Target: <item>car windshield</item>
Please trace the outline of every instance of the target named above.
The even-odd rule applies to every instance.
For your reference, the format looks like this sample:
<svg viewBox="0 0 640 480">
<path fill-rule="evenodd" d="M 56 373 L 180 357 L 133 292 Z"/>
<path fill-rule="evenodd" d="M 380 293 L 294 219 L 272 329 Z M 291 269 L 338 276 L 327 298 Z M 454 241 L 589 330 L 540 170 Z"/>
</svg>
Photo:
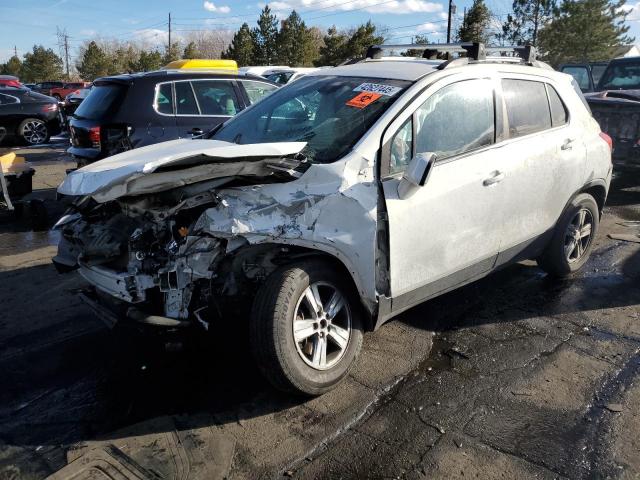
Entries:
<svg viewBox="0 0 640 480">
<path fill-rule="evenodd" d="M 633 89 L 640 89 L 640 61 L 636 62 L 611 63 L 605 71 L 600 80 L 598 87 L 599 90 L 616 89 L 626 90 Z"/>
<path fill-rule="evenodd" d="M 305 77 L 270 95 L 230 120 L 221 128 L 212 132 L 210 138 L 241 144 L 276 142 L 308 142 L 302 153 L 312 162 L 327 163 L 336 160 L 345 154 L 364 134 L 411 82 L 398 80 L 332 76 L 311 76 Z"/>
</svg>

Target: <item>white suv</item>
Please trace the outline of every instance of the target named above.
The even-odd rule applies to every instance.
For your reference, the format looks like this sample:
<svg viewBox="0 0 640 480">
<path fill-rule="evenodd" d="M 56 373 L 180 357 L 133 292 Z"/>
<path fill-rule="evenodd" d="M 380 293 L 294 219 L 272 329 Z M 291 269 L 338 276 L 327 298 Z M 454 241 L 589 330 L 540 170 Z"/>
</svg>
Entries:
<svg viewBox="0 0 640 480">
<path fill-rule="evenodd" d="M 251 340 L 259 368 L 278 389 L 314 395 L 330 390 L 346 375 L 361 349 L 363 334 L 416 304 L 487 275 L 498 268 L 523 259 L 535 259 L 548 274 L 564 277 L 582 267 L 590 253 L 611 178 L 611 141 L 599 128 L 571 77 L 554 71 L 532 59 L 485 58 L 476 44 L 476 54 L 446 62 L 417 59 L 368 59 L 357 64 L 316 71 L 280 90 L 226 122 L 204 139 L 171 141 L 119 154 L 71 173 L 59 188 L 61 194 L 79 196 L 70 212 L 56 224 L 63 234 L 54 262 L 61 271 L 75 269 L 92 285 L 83 297 L 105 321 L 124 319 L 156 329 L 202 328 L 215 335 L 221 322 L 240 322 L 249 317 Z"/>
</svg>

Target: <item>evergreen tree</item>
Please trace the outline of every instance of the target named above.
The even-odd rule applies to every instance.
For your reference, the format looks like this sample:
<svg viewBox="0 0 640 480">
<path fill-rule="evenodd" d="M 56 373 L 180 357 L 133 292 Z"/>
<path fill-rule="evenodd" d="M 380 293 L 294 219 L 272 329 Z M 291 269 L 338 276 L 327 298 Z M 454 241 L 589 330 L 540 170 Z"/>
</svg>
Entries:
<svg viewBox="0 0 640 480">
<path fill-rule="evenodd" d="M 162 61 L 165 65 L 173 61 L 180 59 L 181 55 L 179 43 L 175 42 L 169 47 L 165 47 L 165 52 L 163 57 L 162 55 Z"/>
<path fill-rule="evenodd" d="M 491 13 L 483 0 L 474 0 L 472 5 L 468 11 L 459 29 L 458 34 L 459 40 L 463 42 L 478 42 L 487 43 L 490 37 L 490 31 Z"/>
<path fill-rule="evenodd" d="M 182 58 L 187 59 L 195 59 L 200 57 L 200 56 L 195 43 L 192 41 L 185 47 Z"/>
<path fill-rule="evenodd" d="M 103 49 L 99 47 L 95 41 L 91 41 L 85 48 L 80 60 L 76 65 L 76 69 L 81 78 L 88 81 L 92 81 L 97 78 L 108 75 L 112 69 L 112 61 Z"/>
<path fill-rule="evenodd" d="M 315 61 L 316 66 L 335 66 L 344 61 L 344 56 L 343 54 L 347 40 L 347 36 L 342 33 L 339 33 L 334 25 L 328 29 L 327 34 L 323 37 L 324 45 L 319 48 L 319 58 Z"/>
<path fill-rule="evenodd" d="M 18 57 L 14 55 L 4 64 L 1 65 L 0 70 L 0 74 L 6 75 L 10 75 L 20 77 L 22 69 L 22 63 Z"/>
<path fill-rule="evenodd" d="M 139 54 L 138 59 L 129 65 L 131 71 L 136 72 L 141 72 L 158 70 L 163 66 L 164 62 L 163 56 L 160 52 L 156 50 L 152 51 L 148 51 L 142 50 Z"/>
<path fill-rule="evenodd" d="M 344 60 L 364 57 L 369 46 L 376 44 L 381 44 L 385 39 L 381 36 L 375 36 L 376 28 L 370 20 L 367 23 L 358 27 L 349 38 L 344 46 L 343 55 Z"/>
<path fill-rule="evenodd" d="M 50 49 L 46 49 L 41 45 L 33 45 L 33 51 L 25 54 L 21 73 L 23 82 L 33 83 L 51 80 L 57 80 L 62 78 L 63 74 L 63 60 Z"/>
<path fill-rule="evenodd" d="M 222 58 L 235 60 L 239 66 L 243 66 L 252 65 L 254 63 L 254 53 L 255 43 L 253 35 L 247 23 L 244 23 L 235 34 L 226 51 L 223 51 Z"/>
<path fill-rule="evenodd" d="M 276 59 L 277 52 L 278 21 L 267 4 L 262 11 L 258 20 L 258 26 L 253 30 L 254 46 L 254 59 L 256 64 L 261 65 L 272 65 Z"/>
<path fill-rule="evenodd" d="M 502 26 L 502 33 L 501 37 L 509 43 L 516 45 L 536 45 L 540 28 L 551 20 L 556 4 L 555 0 L 514 0 L 512 5 L 513 13 L 509 14 Z"/>
<path fill-rule="evenodd" d="M 139 52 L 131 45 L 124 46 L 124 45 L 115 50 L 115 51 L 111 57 L 111 64 L 109 70 L 109 74 L 113 74 L 124 73 L 134 71 L 131 65 L 137 61 L 139 57 Z"/>
<path fill-rule="evenodd" d="M 550 23 L 542 28 L 539 35 L 539 47 L 549 62 L 556 66 L 562 63 L 579 61 L 583 62 L 605 60 L 612 58 L 617 46 L 631 43 L 636 39 L 626 35 L 630 27 L 624 24 L 629 11 L 625 9 L 625 0 L 621 0 L 611 3 L 607 0 L 564 0 Z"/>
<path fill-rule="evenodd" d="M 304 22 L 294 9 L 284 22 L 283 20 L 282 26 L 276 37 L 277 59 L 277 63 L 294 67 L 299 67 L 305 65 L 305 58 L 306 44 L 312 40 Z"/>
</svg>

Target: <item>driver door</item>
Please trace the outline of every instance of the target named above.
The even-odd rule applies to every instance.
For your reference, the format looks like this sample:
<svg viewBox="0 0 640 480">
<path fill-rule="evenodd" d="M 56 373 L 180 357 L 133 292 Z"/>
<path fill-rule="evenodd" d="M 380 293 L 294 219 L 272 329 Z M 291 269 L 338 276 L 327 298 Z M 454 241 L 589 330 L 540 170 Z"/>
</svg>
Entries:
<svg viewBox="0 0 640 480">
<path fill-rule="evenodd" d="M 488 272 L 494 266 L 500 247 L 500 227 L 503 220 L 503 156 L 495 144 L 501 132 L 502 115 L 495 105 L 494 81 L 489 79 L 470 79 L 428 88 L 409 118 L 395 120 L 388 132 L 392 132 L 383 148 L 383 162 L 386 155 L 388 170 L 382 181 L 388 217 L 390 286 L 393 311 L 399 311 Z M 404 170 L 414 154 L 433 151 L 437 157 L 427 182 L 408 198 L 399 199 L 398 186 Z"/>
</svg>

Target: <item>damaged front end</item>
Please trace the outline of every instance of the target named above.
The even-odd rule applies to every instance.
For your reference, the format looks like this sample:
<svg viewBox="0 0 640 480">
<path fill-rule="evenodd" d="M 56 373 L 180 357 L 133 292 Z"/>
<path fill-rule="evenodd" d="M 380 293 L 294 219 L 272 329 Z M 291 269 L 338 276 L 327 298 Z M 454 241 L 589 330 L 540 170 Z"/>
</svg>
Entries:
<svg viewBox="0 0 640 480">
<path fill-rule="evenodd" d="M 110 324 L 124 318 L 140 323 L 177 328 L 198 323 L 206 328 L 213 319 L 220 316 L 224 307 L 220 299 L 224 297 L 238 297 L 238 284 L 263 278 L 265 269 L 275 268 L 269 261 L 269 255 L 253 251 L 251 262 L 256 262 L 258 256 L 264 265 L 246 264 L 239 265 L 236 256 L 248 243 L 242 239 L 213 235 L 200 220 L 206 210 L 220 206 L 224 201 L 216 193 L 221 186 L 230 187 L 290 181 L 298 178 L 308 166 L 302 156 L 273 159 L 229 161 L 220 170 L 222 176 L 205 180 L 195 176 L 195 183 L 184 182 L 188 177 L 183 169 L 174 173 L 175 183 L 190 183 L 184 186 L 174 187 L 166 181 L 167 169 L 155 173 L 161 183 L 145 180 L 144 188 L 151 193 L 117 196 L 109 193 L 109 189 L 122 189 L 121 185 L 108 184 L 86 196 L 78 197 L 71 209 L 53 227 L 61 231 L 61 240 L 53 262 L 60 273 L 76 270 L 92 286 L 81 295 L 100 317 Z M 229 171 L 241 172 L 245 175 L 226 176 Z M 110 195 L 115 198 L 102 202 L 96 201 Z M 236 278 L 240 272 L 243 279 Z"/>
</svg>

